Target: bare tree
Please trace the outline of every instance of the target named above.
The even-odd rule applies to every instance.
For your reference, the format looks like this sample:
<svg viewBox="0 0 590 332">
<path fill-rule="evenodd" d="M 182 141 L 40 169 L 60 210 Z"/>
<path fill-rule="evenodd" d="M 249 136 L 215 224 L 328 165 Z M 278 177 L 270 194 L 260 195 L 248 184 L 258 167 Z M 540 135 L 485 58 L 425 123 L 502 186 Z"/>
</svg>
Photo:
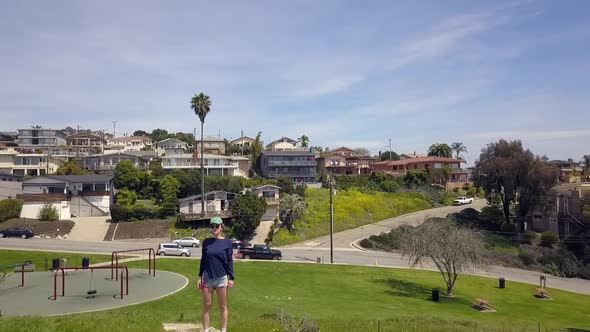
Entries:
<svg viewBox="0 0 590 332">
<path fill-rule="evenodd" d="M 485 266 L 485 259 L 483 254 L 484 250 L 483 242 L 480 235 L 472 230 L 458 227 L 452 220 L 440 218 L 431 218 L 421 225 L 414 228 L 407 236 L 403 238 L 400 244 L 400 248 L 403 254 L 408 257 L 409 261 L 413 267 L 426 260 L 432 260 L 440 272 L 447 285 L 447 295 L 452 297 L 455 283 L 459 275 L 465 268 L 470 267 Z"/>
</svg>

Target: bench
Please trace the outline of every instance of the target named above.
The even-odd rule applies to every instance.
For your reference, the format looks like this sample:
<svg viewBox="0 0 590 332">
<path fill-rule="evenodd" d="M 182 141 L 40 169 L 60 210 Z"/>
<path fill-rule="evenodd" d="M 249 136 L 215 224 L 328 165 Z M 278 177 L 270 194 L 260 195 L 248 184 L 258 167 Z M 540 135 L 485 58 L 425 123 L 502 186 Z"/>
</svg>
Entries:
<svg viewBox="0 0 590 332">
<path fill-rule="evenodd" d="M 551 299 L 550 295 L 549 297 L 549 293 L 545 288 L 541 287 L 536 288 L 536 289 L 538 293 L 538 297 L 545 299 Z"/>
<path fill-rule="evenodd" d="M 489 301 L 486 300 L 482 298 L 477 298 L 473 304 L 474 305 L 482 309 L 483 310 L 493 311 L 494 309 L 493 305 L 490 304 Z"/>
</svg>

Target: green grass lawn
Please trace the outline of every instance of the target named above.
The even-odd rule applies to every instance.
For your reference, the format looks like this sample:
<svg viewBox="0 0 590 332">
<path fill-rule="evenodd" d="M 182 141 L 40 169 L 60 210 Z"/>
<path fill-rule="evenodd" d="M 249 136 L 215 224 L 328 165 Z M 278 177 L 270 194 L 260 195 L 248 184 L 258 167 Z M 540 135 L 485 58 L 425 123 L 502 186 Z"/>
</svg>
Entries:
<svg viewBox="0 0 590 332">
<path fill-rule="evenodd" d="M 279 326 L 276 320 L 264 318 L 282 311 L 299 317 L 306 316 L 317 322 L 322 331 L 377 331 L 379 324 L 381 331 L 472 331 L 476 330 L 513 331 L 537 331 L 540 323 L 541 329 L 566 328 L 590 329 L 590 297 L 552 289 L 553 302 L 534 298 L 535 286 L 507 281 L 507 289 L 497 289 L 497 280 L 463 275 L 458 280 L 455 298 L 443 298 L 438 304 L 429 300 L 432 288 L 445 286 L 440 275 L 436 272 L 385 268 L 263 262 L 238 262 L 236 266 L 236 288 L 230 290 L 230 331 L 271 331 Z M 162 322 L 200 322 L 201 301 L 196 284 L 198 261 L 165 258 L 158 260 L 158 269 L 177 272 L 189 277 L 191 282 L 187 288 L 169 297 L 147 303 L 102 312 L 56 317 L 0 318 L 0 331 L 162 331 Z M 470 303 L 477 297 L 484 297 L 497 307 L 496 313 L 481 313 L 471 308 Z M 128 267 L 142 267 L 146 262 L 131 262 Z M 218 327 L 218 313 L 214 312 L 213 325 Z"/>
<path fill-rule="evenodd" d="M 339 190 L 334 198 L 334 208 L 335 212 L 334 225 L 336 232 L 345 230 L 376 222 L 408 213 L 431 208 L 433 206 L 422 193 L 393 193 L 377 192 L 369 194 L 354 189 L 348 190 Z M 308 208 L 308 214 L 301 220 L 296 222 L 294 234 L 282 229 L 273 237 L 273 245 L 277 246 L 306 240 L 329 234 L 329 189 L 307 189 L 305 198 Z"/>
<path fill-rule="evenodd" d="M 6 272 L 8 269 L 4 267 L 16 264 L 20 264 L 26 261 L 32 261 L 36 266 L 37 271 L 42 271 L 45 266 L 45 257 L 49 260 L 49 266 L 51 269 L 52 259 L 56 258 L 67 259 L 67 266 L 81 266 L 83 257 L 89 257 L 91 264 L 106 262 L 111 260 L 111 256 L 109 255 L 82 254 L 33 251 L 5 250 L 0 250 L 0 272 Z M 130 256 L 119 256 L 120 259 Z"/>
</svg>

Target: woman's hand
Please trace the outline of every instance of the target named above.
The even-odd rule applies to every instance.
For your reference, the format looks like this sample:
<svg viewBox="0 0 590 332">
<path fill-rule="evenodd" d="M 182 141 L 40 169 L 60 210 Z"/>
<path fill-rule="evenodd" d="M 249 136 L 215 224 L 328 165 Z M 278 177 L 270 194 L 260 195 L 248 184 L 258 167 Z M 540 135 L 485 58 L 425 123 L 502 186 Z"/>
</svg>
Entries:
<svg viewBox="0 0 590 332">
<path fill-rule="evenodd" d="M 233 288 L 234 286 L 234 280 L 229 280 L 228 283 L 228 288 Z"/>
<path fill-rule="evenodd" d="M 200 277 L 197 285 L 199 289 L 203 289 L 205 285 L 205 281 L 203 277 Z"/>
</svg>

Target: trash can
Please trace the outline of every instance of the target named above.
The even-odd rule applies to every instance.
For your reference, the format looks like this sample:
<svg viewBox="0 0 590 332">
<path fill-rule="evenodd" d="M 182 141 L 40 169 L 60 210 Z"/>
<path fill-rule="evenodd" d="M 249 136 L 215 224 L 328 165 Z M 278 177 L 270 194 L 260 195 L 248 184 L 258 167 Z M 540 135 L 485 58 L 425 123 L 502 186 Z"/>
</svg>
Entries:
<svg viewBox="0 0 590 332">
<path fill-rule="evenodd" d="M 499 278 L 499 287 L 500 289 L 504 289 L 505 287 L 505 278 Z"/>
<path fill-rule="evenodd" d="M 60 269 L 61 258 L 54 258 L 52 261 L 52 271 L 56 271 Z"/>
<path fill-rule="evenodd" d="M 322 258 L 318 256 L 316 259 L 317 264 L 321 264 L 322 262 Z"/>
<path fill-rule="evenodd" d="M 88 269 L 90 264 L 90 260 L 89 257 L 83 257 L 82 261 L 82 265 L 83 269 Z"/>
<path fill-rule="evenodd" d="M 436 302 L 440 301 L 439 300 L 440 293 L 438 289 L 433 289 L 432 292 L 432 301 Z"/>
</svg>

